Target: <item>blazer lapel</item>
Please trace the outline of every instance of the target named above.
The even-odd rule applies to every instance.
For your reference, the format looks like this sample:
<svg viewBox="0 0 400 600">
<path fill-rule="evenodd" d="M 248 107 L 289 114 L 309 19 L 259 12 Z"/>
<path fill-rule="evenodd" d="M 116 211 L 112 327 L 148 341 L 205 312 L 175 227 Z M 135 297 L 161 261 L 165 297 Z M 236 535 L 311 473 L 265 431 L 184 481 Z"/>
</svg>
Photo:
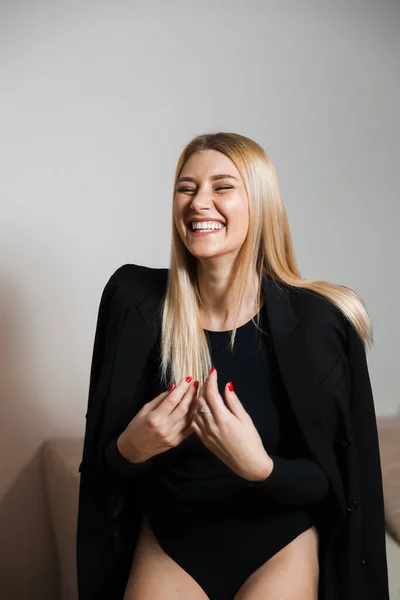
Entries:
<svg viewBox="0 0 400 600">
<path fill-rule="evenodd" d="M 132 304 L 128 309 L 116 345 L 115 353 L 108 359 L 112 373 L 107 390 L 107 401 L 104 408 L 103 425 L 100 437 L 99 450 L 102 457 L 103 445 L 120 430 L 121 426 L 131 419 L 133 406 L 131 400 L 134 396 L 146 365 L 147 359 L 153 347 L 161 327 L 161 310 L 164 291 L 160 294 L 160 288 L 147 291 L 137 304 Z"/>
</svg>

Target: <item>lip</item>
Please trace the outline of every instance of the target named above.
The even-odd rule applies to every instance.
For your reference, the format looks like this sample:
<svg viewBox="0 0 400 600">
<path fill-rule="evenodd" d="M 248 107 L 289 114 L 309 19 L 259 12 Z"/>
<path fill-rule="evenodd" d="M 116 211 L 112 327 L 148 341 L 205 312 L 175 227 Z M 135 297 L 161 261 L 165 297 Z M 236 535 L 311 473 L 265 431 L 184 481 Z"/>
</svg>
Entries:
<svg viewBox="0 0 400 600">
<path fill-rule="evenodd" d="M 215 234 L 220 233 L 226 228 L 224 227 L 220 229 L 216 229 L 212 231 L 206 232 L 201 231 L 201 230 L 197 231 L 193 231 L 191 228 L 191 225 L 189 223 L 188 230 L 189 232 L 192 236 L 197 237 L 201 237 Z"/>
<path fill-rule="evenodd" d="M 215 218 L 207 217 L 202 218 L 192 217 L 194 218 L 189 218 L 186 222 L 186 223 L 190 228 L 190 226 L 193 221 L 198 222 L 213 221 L 218 222 L 224 225 L 226 225 L 226 224 L 223 220 L 219 218 Z"/>
</svg>

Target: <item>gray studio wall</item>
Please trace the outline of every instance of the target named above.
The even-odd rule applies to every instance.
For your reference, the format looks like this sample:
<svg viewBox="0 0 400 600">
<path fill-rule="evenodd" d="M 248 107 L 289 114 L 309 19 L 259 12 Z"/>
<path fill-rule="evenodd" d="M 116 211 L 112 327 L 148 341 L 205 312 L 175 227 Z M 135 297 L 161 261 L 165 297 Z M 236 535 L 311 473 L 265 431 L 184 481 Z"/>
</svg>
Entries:
<svg viewBox="0 0 400 600">
<path fill-rule="evenodd" d="M 49 437 L 83 435 L 91 355 L 99 298 L 107 279 L 118 266 L 130 262 L 165 268 L 169 260 L 171 189 L 177 156 L 190 137 L 206 131 L 233 130 L 253 138 L 266 148 L 276 166 L 290 220 L 299 265 L 305 277 L 326 279 L 354 287 L 364 298 L 373 320 L 376 343 L 368 358 L 378 414 L 395 414 L 399 406 L 397 351 L 399 340 L 398 152 L 400 91 L 399 74 L 400 39 L 398 2 L 249 1 L 95 2 L 14 2 L 3 0 L 0 5 L 0 251 L 1 303 L 0 530 L 0 584 L 10 600 L 54 600 L 56 581 L 55 551 L 45 511 L 39 455 L 42 442 Z"/>
</svg>

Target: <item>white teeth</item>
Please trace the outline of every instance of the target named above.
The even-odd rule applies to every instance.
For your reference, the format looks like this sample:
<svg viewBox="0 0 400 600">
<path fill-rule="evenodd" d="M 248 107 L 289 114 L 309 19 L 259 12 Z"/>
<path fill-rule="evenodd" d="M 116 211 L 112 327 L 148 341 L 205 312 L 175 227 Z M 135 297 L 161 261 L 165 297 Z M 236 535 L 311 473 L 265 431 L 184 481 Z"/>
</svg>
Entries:
<svg viewBox="0 0 400 600">
<path fill-rule="evenodd" d="M 191 224 L 193 232 L 194 231 L 198 229 L 203 230 L 208 230 L 221 229 L 225 226 L 222 223 L 213 221 L 208 221 L 210 222 L 192 222 Z"/>
</svg>

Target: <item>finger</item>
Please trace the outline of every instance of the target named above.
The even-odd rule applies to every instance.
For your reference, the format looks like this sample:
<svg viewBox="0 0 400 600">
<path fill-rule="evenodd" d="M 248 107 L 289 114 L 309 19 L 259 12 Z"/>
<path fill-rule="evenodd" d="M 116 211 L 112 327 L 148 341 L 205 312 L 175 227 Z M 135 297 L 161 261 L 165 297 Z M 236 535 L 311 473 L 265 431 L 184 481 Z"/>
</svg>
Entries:
<svg viewBox="0 0 400 600">
<path fill-rule="evenodd" d="M 189 410 L 185 416 L 184 415 L 183 421 L 185 424 L 184 428 L 177 434 L 177 441 L 181 441 L 187 437 L 194 432 L 192 425 L 195 414 L 196 416 L 197 404 L 197 394 L 195 393 L 193 397 L 191 405 Z"/>
<path fill-rule="evenodd" d="M 174 386 L 170 389 L 172 390 L 167 390 L 161 393 L 153 399 L 150 401 L 144 404 L 143 408 L 143 412 L 148 412 L 158 407 L 170 393 L 174 388 L 176 384 L 171 384 Z"/>
<path fill-rule="evenodd" d="M 237 417 L 241 419 L 248 415 L 248 414 L 234 390 L 232 382 L 228 382 L 225 387 L 224 391 L 225 399 L 227 405 L 231 412 Z"/>
<path fill-rule="evenodd" d="M 199 412 L 199 409 L 205 404 L 207 404 L 206 394 L 206 390 L 205 381 L 199 393 L 198 393 L 196 401 L 196 410 L 193 415 L 193 418 L 196 419 L 199 424 L 199 426 L 202 422 L 201 416 L 203 414 Z"/>
<path fill-rule="evenodd" d="M 190 423 L 194 413 L 196 405 L 196 400 L 198 385 L 198 381 L 195 381 L 189 388 L 187 392 L 184 396 L 181 401 L 174 410 L 169 416 L 171 426 L 183 427 Z"/>
<path fill-rule="evenodd" d="M 209 412 L 211 409 L 205 397 L 198 399 L 198 403 L 196 412 L 194 416 L 193 421 L 197 427 L 197 432 L 200 428 L 203 437 L 209 433 L 213 426 L 215 426 L 215 419 L 211 410 L 211 415 Z M 202 406 L 208 413 L 201 412 Z"/>
<path fill-rule="evenodd" d="M 219 393 L 218 386 L 218 379 L 217 370 L 214 368 L 210 373 L 205 383 L 205 400 L 207 404 L 212 412 L 215 421 L 219 422 L 223 416 L 223 412 L 226 408 L 223 399 Z M 203 418 L 207 418 L 206 414 Z"/>
<path fill-rule="evenodd" d="M 204 437 L 203 432 L 201 428 L 198 423 L 194 420 L 193 420 L 191 424 L 191 430 L 201 439 L 205 438 Z"/>
<path fill-rule="evenodd" d="M 184 396 L 193 385 L 193 381 L 191 377 L 189 382 L 187 379 L 189 378 L 184 378 L 177 384 L 157 407 L 155 410 L 157 410 L 157 417 L 159 417 L 161 421 L 168 417 L 180 403 Z"/>
<path fill-rule="evenodd" d="M 198 388 L 197 388 L 195 393 L 194 393 L 193 397 L 188 414 L 188 415 L 189 422 L 191 422 L 195 416 L 198 409 L 198 398 L 197 391 L 198 393 Z"/>
</svg>

